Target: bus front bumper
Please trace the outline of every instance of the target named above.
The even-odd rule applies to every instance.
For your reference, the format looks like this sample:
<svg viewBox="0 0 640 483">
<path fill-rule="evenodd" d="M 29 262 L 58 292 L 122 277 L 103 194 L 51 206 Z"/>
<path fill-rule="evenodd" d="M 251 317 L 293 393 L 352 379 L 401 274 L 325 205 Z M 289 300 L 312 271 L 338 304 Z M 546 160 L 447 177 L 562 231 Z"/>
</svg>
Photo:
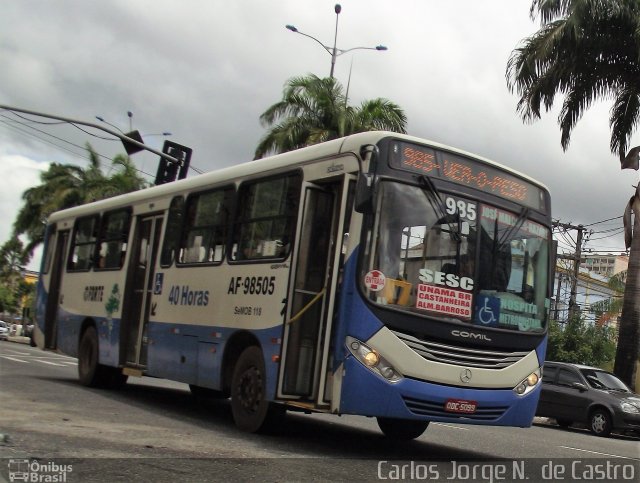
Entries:
<svg viewBox="0 0 640 483">
<path fill-rule="evenodd" d="M 525 395 L 518 395 L 511 389 L 475 389 L 441 385 L 415 379 L 403 378 L 399 382 L 391 383 L 369 370 L 353 356 L 347 356 L 342 366 L 342 380 L 339 412 L 343 414 L 355 414 L 378 417 L 424 420 L 450 423 L 507 426 L 529 427 L 532 423 L 539 398 L 540 384 Z M 469 407 L 474 407 L 473 412 L 469 412 Z M 455 404 L 461 402 L 466 402 L 471 404 Z M 461 406 L 463 413 L 456 409 Z"/>
</svg>

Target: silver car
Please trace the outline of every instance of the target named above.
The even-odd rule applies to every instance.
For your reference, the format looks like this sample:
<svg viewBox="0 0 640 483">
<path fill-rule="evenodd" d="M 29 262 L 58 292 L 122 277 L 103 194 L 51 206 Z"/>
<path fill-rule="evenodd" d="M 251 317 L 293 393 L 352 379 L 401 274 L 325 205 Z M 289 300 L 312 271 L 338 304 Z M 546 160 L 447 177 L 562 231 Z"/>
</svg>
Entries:
<svg viewBox="0 0 640 483">
<path fill-rule="evenodd" d="M 9 325 L 5 322 L 1 320 L 0 321 L 0 340 L 8 340 L 9 332 Z"/>
</svg>

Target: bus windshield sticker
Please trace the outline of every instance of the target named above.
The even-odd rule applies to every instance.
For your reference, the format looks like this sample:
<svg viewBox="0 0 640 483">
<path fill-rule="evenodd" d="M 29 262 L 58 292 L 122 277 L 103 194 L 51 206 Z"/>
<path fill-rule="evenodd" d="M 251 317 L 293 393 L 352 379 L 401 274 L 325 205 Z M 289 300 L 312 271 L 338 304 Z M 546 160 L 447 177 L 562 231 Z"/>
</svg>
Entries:
<svg viewBox="0 0 640 483">
<path fill-rule="evenodd" d="M 381 271 L 377 270 L 370 270 L 365 276 L 364 281 L 366 288 L 374 292 L 381 291 L 384 287 L 386 281 L 386 277 Z"/>
<path fill-rule="evenodd" d="M 542 321 L 537 318 L 538 314 L 538 310 L 537 306 L 515 298 L 507 298 L 512 294 L 504 294 L 497 296 L 492 295 L 480 294 L 477 299 L 476 306 L 476 313 L 474 322 L 479 325 L 514 329 L 516 328 L 522 331 L 541 330 L 542 326 Z"/>
<path fill-rule="evenodd" d="M 439 285 L 443 285 L 454 288 L 462 288 L 463 290 L 472 291 L 474 286 L 474 280 L 469 277 L 459 276 L 455 274 L 442 272 L 429 269 L 419 269 L 419 280 L 425 283 L 433 283 Z"/>
<path fill-rule="evenodd" d="M 435 285 L 419 284 L 417 288 L 417 295 L 416 308 L 466 319 L 470 319 L 472 312 L 472 294 L 464 291 L 440 287 Z"/>
<path fill-rule="evenodd" d="M 497 221 L 498 224 L 510 227 L 516 225 L 517 219 L 517 215 L 490 206 L 482 205 L 481 210 L 481 218 L 484 220 L 488 220 L 493 222 Z M 544 226 L 529 220 L 525 220 L 520 227 L 520 230 L 526 234 L 543 239 L 549 239 L 549 231 Z"/>
<path fill-rule="evenodd" d="M 164 278 L 164 274 L 163 272 L 159 272 L 155 274 L 154 289 L 154 294 L 157 295 L 161 295 L 162 293 L 163 284 Z"/>
<path fill-rule="evenodd" d="M 475 322 L 480 325 L 497 327 L 500 313 L 500 299 L 496 297 L 482 295 L 477 296 Z"/>
</svg>

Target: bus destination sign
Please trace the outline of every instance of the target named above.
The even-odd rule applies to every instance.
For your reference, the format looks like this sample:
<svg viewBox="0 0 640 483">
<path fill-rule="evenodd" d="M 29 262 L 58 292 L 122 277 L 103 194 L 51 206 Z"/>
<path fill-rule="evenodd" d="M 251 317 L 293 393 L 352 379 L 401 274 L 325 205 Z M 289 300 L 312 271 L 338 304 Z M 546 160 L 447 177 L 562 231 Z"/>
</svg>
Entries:
<svg viewBox="0 0 640 483">
<path fill-rule="evenodd" d="M 538 210 L 544 207 L 544 197 L 541 189 L 533 184 L 483 162 L 423 146 L 402 142 L 393 142 L 390 159 L 391 167 L 429 176 L 435 177 L 473 188 L 524 204 Z"/>
</svg>

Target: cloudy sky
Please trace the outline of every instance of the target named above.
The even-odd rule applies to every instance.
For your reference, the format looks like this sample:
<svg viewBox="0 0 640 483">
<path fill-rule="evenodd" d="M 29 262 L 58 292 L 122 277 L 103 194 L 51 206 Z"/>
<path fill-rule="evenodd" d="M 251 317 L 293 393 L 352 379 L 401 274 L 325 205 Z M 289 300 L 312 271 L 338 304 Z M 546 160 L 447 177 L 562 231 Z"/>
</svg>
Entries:
<svg viewBox="0 0 640 483">
<path fill-rule="evenodd" d="M 260 113 L 280 98 L 286 79 L 310 73 L 328 77 L 331 57 L 317 42 L 284 29 L 287 23 L 333 47 L 336 19 L 333 0 L 113 0 L 96 2 L 82 0 L 4 1 L 0 23 L 0 104 L 94 122 L 97 115 L 123 130 L 138 129 L 152 147 L 161 148 L 162 138 L 152 134 L 169 131 L 174 141 L 194 148 L 192 166 L 206 171 L 251 160 L 256 145 L 264 131 L 258 120 Z M 567 223 L 588 225 L 594 232 L 585 248 L 603 252 L 624 250 L 621 215 L 638 179 L 637 171 L 620 170 L 618 159 L 609 152 L 608 103 L 597 104 L 588 111 L 573 133 L 569 150 L 562 152 L 557 124 L 558 106 L 534 124 L 524 124 L 516 113 L 517 96 L 506 89 L 505 70 L 508 58 L 520 41 L 535 32 L 540 25 L 529 17 L 530 1 L 520 0 L 343 0 L 338 29 L 337 48 L 388 46 L 388 52 L 356 50 L 338 57 L 334 76 L 346 86 L 351 71 L 349 94 L 352 103 L 381 96 L 398 103 L 407 112 L 409 133 L 485 156 L 537 178 L 549 187 L 553 202 L 553 217 Z M 4 180 L 0 195 L 0 244 L 8 239 L 23 190 L 38 183 L 38 175 L 53 161 L 87 166 L 84 144 L 90 141 L 106 162 L 123 150 L 118 142 L 100 140 L 67 125 L 35 124 L 0 110 L 0 179 Z M 133 156 L 139 170 L 154 175 L 157 157 L 142 153 Z M 570 239 L 563 237 L 560 246 L 569 248 Z M 640 144 L 640 134 L 636 134 L 631 145 Z M 30 268 L 38 268 L 37 255 Z"/>
</svg>

